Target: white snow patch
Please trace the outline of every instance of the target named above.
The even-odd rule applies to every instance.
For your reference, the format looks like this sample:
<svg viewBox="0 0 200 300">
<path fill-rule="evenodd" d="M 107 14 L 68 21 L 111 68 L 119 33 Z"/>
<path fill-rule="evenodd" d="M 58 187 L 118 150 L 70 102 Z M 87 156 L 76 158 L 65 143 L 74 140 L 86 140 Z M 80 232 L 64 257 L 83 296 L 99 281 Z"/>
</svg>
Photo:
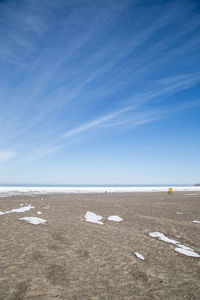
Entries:
<svg viewBox="0 0 200 300">
<path fill-rule="evenodd" d="M 187 250 L 180 248 L 179 249 L 178 247 L 173 250 L 175 251 L 185 255 L 193 257 L 200 257 L 200 255 L 193 251 Z"/>
<path fill-rule="evenodd" d="M 172 239 L 167 238 L 163 233 L 157 232 L 151 232 L 153 233 L 149 233 L 149 237 L 150 236 L 154 238 L 158 238 L 158 239 L 163 241 L 169 243 L 176 245 L 180 244 L 179 243 L 179 242 Z"/>
<path fill-rule="evenodd" d="M 140 259 L 143 260 L 145 260 L 143 256 L 144 255 L 139 254 L 141 253 L 135 252 L 134 251 L 135 256 Z"/>
<path fill-rule="evenodd" d="M 20 206 L 23 206 L 25 204 L 20 204 Z"/>
<path fill-rule="evenodd" d="M 191 221 L 194 223 L 199 223 L 200 225 L 200 221 L 196 220 Z"/>
<path fill-rule="evenodd" d="M 177 244 L 178 247 L 184 250 L 193 251 L 194 251 L 192 248 L 185 246 L 181 244 Z"/>
<path fill-rule="evenodd" d="M 175 251 L 190 256 L 200 257 L 197 253 L 195 253 L 193 249 L 179 243 L 179 242 L 172 239 L 167 238 L 163 233 L 157 232 L 151 232 L 153 233 L 149 233 L 149 237 L 150 236 L 154 238 L 157 238 L 162 241 L 169 243 L 170 243 L 177 246 L 179 248 L 175 248 Z M 189 252 L 194 253 L 196 254 L 194 255 L 188 255 L 191 253 Z M 178 249 L 180 250 L 177 250 Z"/>
<path fill-rule="evenodd" d="M 181 215 L 184 213 L 182 212 L 176 212 L 176 214 Z"/>
<path fill-rule="evenodd" d="M 120 217 L 115 215 L 111 216 L 109 216 L 108 219 L 109 221 L 113 221 L 120 222 L 124 220 Z"/>
<path fill-rule="evenodd" d="M 26 206 L 25 206 L 15 209 L 13 209 L 9 211 L 4 212 L 0 212 L 0 215 L 11 213 L 18 212 L 16 213 L 21 212 L 25 212 L 31 210 L 32 208 L 36 208 L 34 206 L 30 205 Z"/>
<path fill-rule="evenodd" d="M 38 211 L 37 214 L 40 215 L 43 213 L 40 211 Z"/>
<path fill-rule="evenodd" d="M 45 224 L 47 221 L 44 219 L 36 217 L 23 217 L 25 218 L 20 218 L 18 219 L 23 220 L 30 223 L 35 225 L 40 224 Z"/>
<path fill-rule="evenodd" d="M 175 237 L 180 238 L 180 236 L 179 235 L 175 235 Z"/>
<path fill-rule="evenodd" d="M 50 206 L 49 205 L 45 207 L 42 208 L 45 209 L 49 209 Z"/>
<path fill-rule="evenodd" d="M 103 217 L 99 215 L 96 215 L 96 214 L 89 211 L 88 211 L 85 216 L 85 220 L 86 222 L 95 223 L 100 225 L 104 225 L 104 223 L 100 221 L 101 219 L 102 221 Z"/>
</svg>

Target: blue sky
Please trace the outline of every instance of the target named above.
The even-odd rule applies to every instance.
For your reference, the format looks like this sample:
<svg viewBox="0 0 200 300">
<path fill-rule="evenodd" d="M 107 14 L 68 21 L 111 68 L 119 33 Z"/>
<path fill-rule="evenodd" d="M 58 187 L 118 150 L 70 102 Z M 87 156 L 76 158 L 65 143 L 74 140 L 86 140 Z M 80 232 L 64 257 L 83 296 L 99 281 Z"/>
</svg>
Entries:
<svg viewBox="0 0 200 300">
<path fill-rule="evenodd" d="M 200 1 L 153 1 L 125 0 L 121 1 L 47 0 L 38 1 L 32 0 L 0 1 L 0 183 L 79 184 L 162 184 L 167 183 L 192 184 L 200 181 L 200 35 Z"/>
</svg>

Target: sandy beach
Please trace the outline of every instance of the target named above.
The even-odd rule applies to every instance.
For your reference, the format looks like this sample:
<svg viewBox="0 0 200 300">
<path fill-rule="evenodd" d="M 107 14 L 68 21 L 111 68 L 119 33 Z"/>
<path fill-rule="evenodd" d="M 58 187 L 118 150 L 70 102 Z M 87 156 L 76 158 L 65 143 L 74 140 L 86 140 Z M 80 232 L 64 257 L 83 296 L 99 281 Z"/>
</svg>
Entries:
<svg viewBox="0 0 200 300">
<path fill-rule="evenodd" d="M 22 195 L 0 198 L 0 234 L 1 238 L 0 249 L 0 299 L 4 300 L 67 299 L 130 299 L 142 300 L 159 299 L 200 299 L 200 257 L 191 257 L 175 251 L 176 244 L 180 250 L 179 244 L 192 249 L 200 256 L 200 201 L 200 192 L 177 192 L 173 195 L 169 195 L 165 192 L 147 193 L 73 194 L 32 195 Z M 89 211 L 102 216 L 104 225 L 93 224 L 85 222 L 84 215 Z M 34 225 L 19 219 L 24 217 L 38 217 L 46 220 L 45 224 Z M 177 243 L 163 241 L 148 234 L 158 232 Z M 116 215 L 122 218 L 122 222 L 108 221 L 108 216 Z M 29 204 L 30 209 L 24 212 L 12 211 L 21 207 L 27 207 Z M 134 252 L 141 254 L 145 259 L 141 260 Z M 37 214 L 38 210 L 42 214 Z"/>
</svg>

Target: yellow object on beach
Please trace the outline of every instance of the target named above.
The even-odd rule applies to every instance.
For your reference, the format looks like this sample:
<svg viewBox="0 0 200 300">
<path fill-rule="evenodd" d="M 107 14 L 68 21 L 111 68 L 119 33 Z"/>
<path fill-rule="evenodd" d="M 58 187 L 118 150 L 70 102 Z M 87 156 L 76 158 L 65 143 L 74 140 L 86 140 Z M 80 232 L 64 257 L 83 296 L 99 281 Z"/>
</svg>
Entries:
<svg viewBox="0 0 200 300">
<path fill-rule="evenodd" d="M 168 191 L 169 194 L 173 194 L 173 188 L 169 188 Z"/>
</svg>

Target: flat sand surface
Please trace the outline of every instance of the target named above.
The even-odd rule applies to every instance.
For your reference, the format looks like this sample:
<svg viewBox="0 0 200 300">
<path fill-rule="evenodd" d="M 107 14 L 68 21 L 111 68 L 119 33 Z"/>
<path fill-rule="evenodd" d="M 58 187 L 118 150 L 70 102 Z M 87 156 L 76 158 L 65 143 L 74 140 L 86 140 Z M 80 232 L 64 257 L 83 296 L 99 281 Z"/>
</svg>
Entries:
<svg viewBox="0 0 200 300">
<path fill-rule="evenodd" d="M 36 208 L 22 213 L 12 213 L 0 215 L 0 300 L 39 299 L 45 300 L 50 299 L 139 299 L 143 300 L 158 299 L 185 299 L 189 300 L 200 299 L 200 258 L 189 257 L 174 251 L 175 246 L 148 236 L 150 232 L 158 231 L 188 247 L 200 254 L 200 224 L 191 222 L 195 220 L 200 220 L 200 195 L 184 195 L 194 193 L 178 192 L 171 196 L 166 193 L 155 193 L 88 194 L 66 194 L 27 196 L 14 196 L 0 199 L 0 211 L 6 211 L 20 207 L 20 204 L 32 204 Z M 85 222 L 84 217 L 88 210 L 104 217 L 104 226 Z M 47 225 L 34 225 L 18 219 L 26 216 L 39 217 L 47 220 Z M 123 218 L 123 222 L 111 222 L 106 219 L 111 215 L 117 215 Z M 135 256 L 134 251 L 144 255 L 145 261 L 141 260 Z M 37 215 L 37 211 L 41 211 L 43 215 Z"/>
</svg>

